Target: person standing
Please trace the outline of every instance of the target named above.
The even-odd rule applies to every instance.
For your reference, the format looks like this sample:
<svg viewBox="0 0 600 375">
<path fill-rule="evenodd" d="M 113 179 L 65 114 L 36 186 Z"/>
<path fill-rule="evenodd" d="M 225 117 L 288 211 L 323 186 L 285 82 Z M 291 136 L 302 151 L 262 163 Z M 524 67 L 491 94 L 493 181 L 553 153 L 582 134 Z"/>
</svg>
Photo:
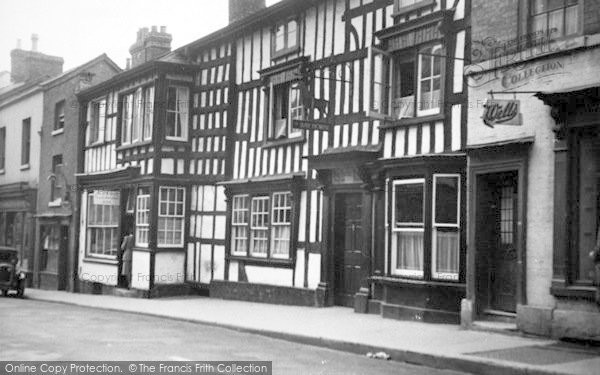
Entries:
<svg viewBox="0 0 600 375">
<path fill-rule="evenodd" d="M 122 257 L 122 261 L 121 276 L 125 280 L 127 289 L 131 286 L 131 276 L 132 256 L 132 252 L 134 241 L 133 235 L 130 230 L 123 239 L 121 246 Z"/>
</svg>

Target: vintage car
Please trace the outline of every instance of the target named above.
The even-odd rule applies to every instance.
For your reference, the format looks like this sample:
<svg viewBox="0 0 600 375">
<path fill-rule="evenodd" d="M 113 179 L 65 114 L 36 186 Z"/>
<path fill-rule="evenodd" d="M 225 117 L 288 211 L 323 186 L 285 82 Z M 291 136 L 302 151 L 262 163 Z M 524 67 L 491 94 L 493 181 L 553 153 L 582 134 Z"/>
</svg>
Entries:
<svg viewBox="0 0 600 375">
<path fill-rule="evenodd" d="M 23 297 L 25 289 L 26 276 L 24 272 L 20 271 L 19 266 L 18 252 L 15 248 L 0 247 L 0 289 L 2 292 L 3 296 L 7 296 L 10 291 L 15 291 L 18 298 L 19 297 Z"/>
</svg>

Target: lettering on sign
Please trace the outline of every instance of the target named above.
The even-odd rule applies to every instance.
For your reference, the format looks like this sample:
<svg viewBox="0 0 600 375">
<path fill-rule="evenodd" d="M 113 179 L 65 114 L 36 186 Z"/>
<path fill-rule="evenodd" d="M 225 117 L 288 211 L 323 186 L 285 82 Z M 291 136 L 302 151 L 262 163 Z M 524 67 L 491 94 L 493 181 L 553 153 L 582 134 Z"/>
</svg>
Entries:
<svg viewBox="0 0 600 375">
<path fill-rule="evenodd" d="M 329 131 L 331 127 L 331 124 L 326 122 L 321 122 L 313 120 L 308 121 L 306 120 L 299 120 L 295 119 L 293 120 L 292 121 L 292 127 L 295 129 L 314 130 L 325 131 Z"/>
<path fill-rule="evenodd" d="M 516 125 L 518 126 L 522 124 L 520 109 L 520 100 L 505 100 L 489 99 L 484 105 L 483 123 L 492 128 L 496 125 Z"/>
<path fill-rule="evenodd" d="M 110 191 L 96 190 L 93 194 L 93 204 L 98 205 L 105 205 L 118 206 L 120 203 L 120 195 L 118 191 Z"/>
</svg>

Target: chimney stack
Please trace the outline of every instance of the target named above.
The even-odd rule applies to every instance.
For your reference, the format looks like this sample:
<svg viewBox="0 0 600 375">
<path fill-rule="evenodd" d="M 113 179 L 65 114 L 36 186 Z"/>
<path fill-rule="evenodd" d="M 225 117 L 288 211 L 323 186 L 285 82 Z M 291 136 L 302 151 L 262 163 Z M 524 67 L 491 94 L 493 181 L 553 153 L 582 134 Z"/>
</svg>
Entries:
<svg viewBox="0 0 600 375">
<path fill-rule="evenodd" d="M 62 73 L 64 60 L 60 57 L 52 56 L 38 52 L 38 44 L 39 38 L 37 34 L 31 34 L 31 51 L 22 50 L 21 39 L 17 39 L 17 48 L 11 51 L 11 70 L 12 82 L 16 83 L 34 80 L 42 78 L 51 77 L 58 75 Z"/>
<path fill-rule="evenodd" d="M 242 19 L 262 9 L 266 8 L 265 0 L 229 0 L 229 22 L 230 24 L 237 21 Z"/>
<path fill-rule="evenodd" d="M 126 70 L 129 70 L 131 67 L 131 58 L 127 58 L 126 61 Z"/>
<path fill-rule="evenodd" d="M 172 36 L 168 34 L 165 26 L 160 26 L 160 32 L 157 26 L 152 26 L 152 29 L 145 27 L 138 30 L 136 42 L 131 46 L 129 51 L 131 55 L 131 66 L 132 68 L 149 61 L 154 60 L 170 52 L 171 48 Z"/>
<path fill-rule="evenodd" d="M 37 52 L 38 46 L 38 42 L 39 38 L 37 34 L 32 34 L 31 37 L 31 51 L 33 52 Z"/>
</svg>

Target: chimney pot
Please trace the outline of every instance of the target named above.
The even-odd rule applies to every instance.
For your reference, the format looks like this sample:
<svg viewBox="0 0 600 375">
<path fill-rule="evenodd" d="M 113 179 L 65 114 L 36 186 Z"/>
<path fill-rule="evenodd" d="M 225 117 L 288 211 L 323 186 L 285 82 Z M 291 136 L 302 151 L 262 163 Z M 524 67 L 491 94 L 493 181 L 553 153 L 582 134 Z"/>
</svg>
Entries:
<svg viewBox="0 0 600 375">
<path fill-rule="evenodd" d="M 161 26 L 160 28 L 160 32 L 162 33 L 166 33 L 166 26 Z"/>
<path fill-rule="evenodd" d="M 266 4 L 265 0 L 229 0 L 229 24 L 244 18 L 262 9 L 266 8 Z"/>
<path fill-rule="evenodd" d="M 152 29 L 152 33 L 156 33 L 157 31 L 157 26 L 153 25 L 151 31 Z"/>
<path fill-rule="evenodd" d="M 31 39 L 32 46 L 31 49 L 33 52 L 37 52 L 38 46 L 38 42 L 39 38 L 37 34 L 32 34 Z"/>
<path fill-rule="evenodd" d="M 126 70 L 129 70 L 131 67 L 131 58 L 127 58 L 126 61 Z"/>
</svg>

